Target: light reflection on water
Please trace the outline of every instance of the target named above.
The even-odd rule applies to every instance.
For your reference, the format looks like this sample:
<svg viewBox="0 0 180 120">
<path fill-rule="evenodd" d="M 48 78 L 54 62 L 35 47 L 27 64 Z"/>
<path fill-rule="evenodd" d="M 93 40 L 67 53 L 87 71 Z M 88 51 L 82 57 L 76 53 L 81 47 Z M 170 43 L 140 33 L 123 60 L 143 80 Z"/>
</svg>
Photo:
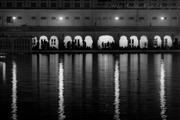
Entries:
<svg viewBox="0 0 180 120">
<path fill-rule="evenodd" d="M 60 63 L 59 64 L 59 109 L 58 107 L 59 111 L 59 120 L 64 120 L 65 119 L 64 110 L 64 95 L 63 97 L 64 91 L 63 93 L 64 89 L 64 71 L 62 62 Z"/>
<path fill-rule="evenodd" d="M 114 79 L 115 83 L 114 82 L 115 86 L 115 91 L 114 89 L 115 93 L 115 98 L 114 102 L 115 108 L 115 117 L 114 115 L 115 120 L 120 120 L 120 94 L 119 96 L 120 92 L 119 75 L 119 65 L 118 61 L 115 61 L 115 70 L 114 77 L 115 81 Z"/>
<path fill-rule="evenodd" d="M 17 107 L 18 109 L 17 104 L 17 67 L 15 62 L 13 60 L 12 67 L 12 101 L 11 105 L 12 111 L 12 118 L 13 120 L 17 120 Z"/>
<path fill-rule="evenodd" d="M 1 74 L 0 74 L 2 77 L 4 83 L 6 80 L 6 63 L 4 62 L 0 62 L 0 68 Z"/>
<path fill-rule="evenodd" d="M 165 83 L 165 71 L 164 64 L 164 60 L 162 57 L 161 61 L 161 65 L 160 68 L 161 72 L 160 77 L 160 102 L 161 114 L 160 112 L 162 119 L 162 120 L 166 120 L 167 119 L 166 110 L 167 112 L 167 108 L 166 101 L 167 103 L 166 99 L 166 95 L 165 86 L 166 88 Z"/>
<path fill-rule="evenodd" d="M 1 107 L 0 110 L 3 111 L 2 115 L 13 120 L 25 120 L 25 115 L 29 114 L 33 111 L 35 111 L 31 118 L 32 119 L 36 118 L 46 120 L 75 120 L 73 119 L 86 120 L 102 119 L 109 120 L 129 120 L 133 119 L 142 120 L 165 120 L 180 119 L 179 113 L 173 111 L 180 111 L 180 108 L 175 106 L 180 106 L 180 98 L 178 95 L 180 92 L 180 74 L 180 62 L 179 64 L 180 55 L 174 54 L 114 54 L 60 54 L 62 55 L 54 54 L 47 55 L 39 54 L 35 54 L 31 56 L 19 56 L 9 57 L 4 61 L 0 63 L 0 75 L 6 74 L 1 78 L 0 85 L 0 103 Z M 4 78 L 6 78 L 6 83 L 4 83 Z M 10 110 L 6 107 L 10 105 Z"/>
</svg>

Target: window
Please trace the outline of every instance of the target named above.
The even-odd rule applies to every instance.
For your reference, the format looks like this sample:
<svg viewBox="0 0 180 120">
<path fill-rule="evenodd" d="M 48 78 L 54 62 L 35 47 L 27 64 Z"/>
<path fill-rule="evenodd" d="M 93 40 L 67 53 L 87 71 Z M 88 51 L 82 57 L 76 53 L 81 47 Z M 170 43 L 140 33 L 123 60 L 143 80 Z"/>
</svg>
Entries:
<svg viewBox="0 0 180 120">
<path fill-rule="evenodd" d="M 6 20 L 7 23 L 13 23 L 13 21 L 12 17 L 8 16 Z"/>
<path fill-rule="evenodd" d="M 73 19 L 78 20 L 80 19 L 80 17 L 76 17 Z"/>
<path fill-rule="evenodd" d="M 42 20 L 46 20 L 48 18 L 44 17 L 41 17 Z"/>
<path fill-rule="evenodd" d="M 52 20 L 56 20 L 56 17 L 51 17 Z"/>
<path fill-rule="evenodd" d="M 69 20 L 69 17 L 65 17 L 66 20 Z"/>
<path fill-rule="evenodd" d="M 33 16 L 33 17 L 30 18 L 33 20 L 35 20 L 37 18 Z"/>
<path fill-rule="evenodd" d="M 23 18 L 20 16 L 18 16 L 18 19 L 21 20 Z"/>
<path fill-rule="evenodd" d="M 120 20 L 124 20 L 124 17 L 120 17 Z"/>
<path fill-rule="evenodd" d="M 172 17 L 173 20 L 177 20 L 177 17 Z"/>
<path fill-rule="evenodd" d="M 107 18 L 108 17 L 103 17 L 103 20 L 106 20 Z"/>
<path fill-rule="evenodd" d="M 134 20 L 134 17 L 129 17 L 129 20 Z"/>
<path fill-rule="evenodd" d="M 90 17 L 85 17 L 86 20 L 90 20 Z"/>
<path fill-rule="evenodd" d="M 157 17 L 152 17 L 152 20 L 157 20 Z"/>
<path fill-rule="evenodd" d="M 144 20 L 146 18 L 142 17 L 139 17 L 139 20 Z"/>
</svg>

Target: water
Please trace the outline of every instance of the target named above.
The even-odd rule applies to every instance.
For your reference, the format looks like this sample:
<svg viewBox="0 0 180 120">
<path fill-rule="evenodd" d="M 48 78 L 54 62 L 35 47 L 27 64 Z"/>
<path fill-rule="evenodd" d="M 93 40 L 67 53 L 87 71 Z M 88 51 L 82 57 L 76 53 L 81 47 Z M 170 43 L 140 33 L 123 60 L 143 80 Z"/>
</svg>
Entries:
<svg viewBox="0 0 180 120">
<path fill-rule="evenodd" d="M 8 56 L 0 59 L 0 111 L 2 120 L 31 120 L 35 119 L 42 120 L 121 120 L 180 120 L 180 54 L 48 54 L 50 55 L 42 54 L 35 54 L 33 55 L 24 55 Z"/>
</svg>

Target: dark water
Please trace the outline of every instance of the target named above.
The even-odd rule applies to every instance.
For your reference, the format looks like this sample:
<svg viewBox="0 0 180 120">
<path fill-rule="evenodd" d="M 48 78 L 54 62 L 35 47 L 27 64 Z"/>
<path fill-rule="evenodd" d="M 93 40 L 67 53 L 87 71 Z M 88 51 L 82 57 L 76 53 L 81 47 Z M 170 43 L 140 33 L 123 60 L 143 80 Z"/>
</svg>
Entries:
<svg viewBox="0 0 180 120">
<path fill-rule="evenodd" d="M 98 54 L 55 54 L 45 55 L 40 54 L 38 55 L 28 55 L 6 56 L 6 58 L 0 58 L 0 120 L 31 120 L 35 119 L 42 120 L 180 120 L 180 54 Z"/>
</svg>

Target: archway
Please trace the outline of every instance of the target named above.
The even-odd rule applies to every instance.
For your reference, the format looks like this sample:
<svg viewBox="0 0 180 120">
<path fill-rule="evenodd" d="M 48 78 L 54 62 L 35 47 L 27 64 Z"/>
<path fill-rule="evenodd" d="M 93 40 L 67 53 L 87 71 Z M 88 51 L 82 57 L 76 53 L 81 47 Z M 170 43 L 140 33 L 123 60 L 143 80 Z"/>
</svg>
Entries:
<svg viewBox="0 0 180 120">
<path fill-rule="evenodd" d="M 98 47 L 102 49 L 103 48 L 112 48 L 113 45 L 111 44 L 115 43 L 114 38 L 112 36 L 108 35 L 103 35 L 99 37 L 98 42 Z"/>
<path fill-rule="evenodd" d="M 32 40 L 32 49 L 36 49 L 35 48 L 38 47 L 38 38 L 37 37 L 33 37 Z M 37 48 L 37 49 L 38 49 L 39 48 Z"/>
<path fill-rule="evenodd" d="M 51 36 L 49 43 L 50 44 L 50 48 L 53 49 L 58 49 L 59 48 L 59 44 L 58 37 L 56 36 Z"/>
<path fill-rule="evenodd" d="M 157 34 L 154 38 L 153 44 L 154 48 L 160 48 L 162 45 L 162 41 L 160 36 L 158 35 Z"/>
<path fill-rule="evenodd" d="M 164 41 L 163 46 L 166 48 L 171 48 L 172 46 L 172 40 L 171 36 L 167 35 L 164 36 Z"/>
<path fill-rule="evenodd" d="M 84 41 L 85 43 L 85 47 L 88 48 L 92 48 L 93 46 L 93 40 L 91 36 L 86 36 Z"/>
<path fill-rule="evenodd" d="M 144 48 L 148 48 L 148 40 L 147 36 L 143 35 L 142 37 L 141 35 L 140 42 L 140 48 L 143 49 Z"/>
<path fill-rule="evenodd" d="M 137 48 L 138 46 L 138 40 L 137 36 L 131 36 L 130 39 L 130 47 L 133 48 Z"/>
<path fill-rule="evenodd" d="M 180 36 L 175 36 L 173 42 L 173 47 L 177 49 L 179 48 L 180 42 Z"/>
<path fill-rule="evenodd" d="M 48 39 L 47 36 L 41 36 L 39 40 L 39 49 L 47 49 L 45 48 L 49 47 Z"/>
<path fill-rule="evenodd" d="M 64 47 L 67 48 L 71 48 L 72 44 L 72 37 L 70 36 L 65 36 L 64 41 Z"/>
<path fill-rule="evenodd" d="M 81 36 L 75 36 L 73 41 L 73 45 L 75 45 L 77 47 L 83 47 L 83 40 Z"/>
<path fill-rule="evenodd" d="M 122 48 L 127 48 L 128 46 L 128 40 L 126 36 L 121 36 L 119 42 L 119 47 Z"/>
</svg>

